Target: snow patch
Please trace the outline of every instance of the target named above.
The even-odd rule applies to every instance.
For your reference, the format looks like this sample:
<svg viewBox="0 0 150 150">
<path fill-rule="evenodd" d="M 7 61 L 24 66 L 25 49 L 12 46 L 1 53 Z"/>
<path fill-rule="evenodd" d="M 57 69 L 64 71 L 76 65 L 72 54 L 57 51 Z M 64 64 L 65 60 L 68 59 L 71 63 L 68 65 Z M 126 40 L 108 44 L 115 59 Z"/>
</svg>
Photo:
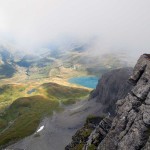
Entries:
<svg viewBox="0 0 150 150">
<path fill-rule="evenodd" d="M 44 128 L 44 126 L 42 126 L 36 131 L 37 133 L 42 131 Z"/>
</svg>

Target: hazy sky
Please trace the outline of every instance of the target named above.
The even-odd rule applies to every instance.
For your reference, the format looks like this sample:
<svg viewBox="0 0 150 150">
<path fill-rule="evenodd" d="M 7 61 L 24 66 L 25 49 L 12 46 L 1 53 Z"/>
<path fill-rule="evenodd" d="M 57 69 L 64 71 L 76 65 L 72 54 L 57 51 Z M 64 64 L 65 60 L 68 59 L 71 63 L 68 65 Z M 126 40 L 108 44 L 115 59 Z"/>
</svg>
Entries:
<svg viewBox="0 0 150 150">
<path fill-rule="evenodd" d="M 124 51 L 128 50 L 133 53 L 137 54 L 146 52 L 150 52 L 150 0 L 0 0 L 0 43 L 5 44 L 8 42 L 12 43 L 21 48 L 30 50 L 35 49 L 53 41 L 57 39 L 63 39 L 63 37 L 71 37 L 83 42 L 89 41 L 95 38 L 95 46 L 93 47 L 97 52 L 101 53 L 101 52 L 117 50 Z"/>
</svg>

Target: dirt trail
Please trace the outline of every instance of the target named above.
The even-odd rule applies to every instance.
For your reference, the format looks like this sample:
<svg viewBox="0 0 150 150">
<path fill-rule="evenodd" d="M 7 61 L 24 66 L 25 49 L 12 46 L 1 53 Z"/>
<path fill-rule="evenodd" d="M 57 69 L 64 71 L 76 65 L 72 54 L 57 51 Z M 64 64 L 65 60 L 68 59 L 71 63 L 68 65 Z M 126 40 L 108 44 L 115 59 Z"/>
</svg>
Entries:
<svg viewBox="0 0 150 150">
<path fill-rule="evenodd" d="M 44 119 L 43 120 L 40 124 L 37 130 L 38 131 L 39 129 L 39 132 L 27 137 L 13 145 L 9 146 L 8 149 L 13 149 L 17 148 L 27 150 L 64 150 L 65 147 L 71 140 L 72 135 L 82 126 L 85 122 L 86 117 L 90 114 L 96 114 L 100 115 L 101 113 L 101 108 L 100 103 L 96 103 L 94 99 L 89 101 L 86 100 L 78 102 L 77 103 L 70 106 L 65 107 L 65 109 L 63 112 L 59 113 L 54 112 L 52 117 L 48 117 Z"/>
</svg>

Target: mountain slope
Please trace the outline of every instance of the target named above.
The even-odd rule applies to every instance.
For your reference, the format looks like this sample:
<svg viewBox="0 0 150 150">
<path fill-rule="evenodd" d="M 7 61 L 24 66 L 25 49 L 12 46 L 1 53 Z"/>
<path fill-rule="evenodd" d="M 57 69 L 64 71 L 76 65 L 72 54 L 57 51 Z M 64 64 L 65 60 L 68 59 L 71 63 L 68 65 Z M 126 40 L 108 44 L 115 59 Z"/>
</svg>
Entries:
<svg viewBox="0 0 150 150">
<path fill-rule="evenodd" d="M 130 84 L 127 82 L 129 77 L 130 77 L 132 70 L 132 68 L 119 68 L 121 69 L 116 69 L 106 73 L 101 77 L 96 88 L 91 94 L 91 98 L 96 98 L 99 103 L 103 104 L 106 113 L 107 112 L 109 111 L 112 114 L 114 114 L 115 110 L 115 104 L 117 100 L 125 97 L 126 95 L 132 88 L 131 84 Z"/>
<path fill-rule="evenodd" d="M 148 145 L 149 141 L 148 140 L 150 136 L 149 132 L 150 130 L 150 80 L 149 82 L 150 76 L 150 55 L 145 54 L 140 57 L 134 69 L 133 74 L 130 79 L 135 85 L 131 92 L 127 95 L 125 99 L 119 100 L 117 103 L 117 115 L 114 119 L 112 125 L 112 126 L 105 139 L 99 144 L 98 149 L 99 150 L 104 150 L 108 149 L 115 150 L 121 150 L 125 149 L 138 150 L 143 149 L 147 150 L 149 149 L 147 145 Z"/>
<path fill-rule="evenodd" d="M 117 106 L 116 111 L 116 116 L 113 118 L 109 115 L 100 121 L 99 125 L 97 125 L 88 138 L 83 143 L 82 139 L 80 139 L 78 141 L 74 141 L 76 145 L 70 145 L 73 147 L 66 147 L 66 150 L 76 150 L 73 148 L 77 145 L 80 145 L 80 149 L 79 147 L 78 150 L 149 150 L 150 148 L 150 80 L 149 82 L 150 76 L 150 55 L 148 54 L 143 54 L 139 59 L 135 67 L 134 68 L 133 73 L 129 80 L 132 85 L 134 85 L 133 87 L 130 91 L 126 96 L 126 97 L 121 99 L 117 101 L 116 106 Z"/>
<path fill-rule="evenodd" d="M 1 46 L 0 49 L 0 79 L 7 78 L 9 78 L 13 76 L 16 72 L 16 71 L 13 60 L 13 55 L 8 51 L 4 49 L 1 49 Z"/>
<path fill-rule="evenodd" d="M 9 105 L 1 112 L 0 113 L 0 149 L 6 145 L 4 144 L 8 144 L 16 142 L 18 140 L 30 135 L 35 132 L 41 120 L 45 117 L 53 114 L 54 111 L 62 110 L 65 105 L 71 104 L 76 102 L 80 100 L 89 94 L 89 90 L 85 89 L 69 87 L 60 85 L 55 83 L 46 83 L 39 86 L 35 89 L 25 90 L 26 87 L 22 86 L 9 85 L 1 87 L 0 90 L 0 102 L 3 103 L 7 102 L 11 105 Z M 28 92 L 25 94 L 29 96 L 27 96 L 23 97 L 24 92 Z M 11 95 L 13 98 L 20 97 L 16 99 L 10 99 Z M 2 100 L 6 97 L 5 101 Z M 22 98 L 21 95 L 19 95 L 22 94 Z"/>
<path fill-rule="evenodd" d="M 124 98 L 128 92 L 132 89 L 133 86 L 127 82 L 131 74 L 132 70 L 132 68 L 119 68 L 121 69 L 116 69 L 106 73 L 101 77 L 98 84 L 96 88 L 90 95 L 90 101 L 93 101 L 93 98 L 97 101 L 97 105 L 101 108 L 101 112 L 100 117 L 102 121 L 102 123 L 98 126 L 98 132 L 96 131 L 93 133 L 95 134 L 91 136 L 91 140 L 94 136 L 95 143 L 94 141 L 94 145 L 91 145 L 92 148 L 96 146 L 98 146 L 100 140 L 101 140 L 105 137 L 106 133 L 111 126 L 111 122 L 112 122 L 109 118 L 105 118 L 103 121 L 104 116 L 106 116 L 108 112 L 112 114 L 111 115 L 112 117 L 115 113 L 115 102 L 116 104 L 118 98 Z M 76 132 L 76 133 L 72 138 L 72 142 L 68 145 L 66 146 L 66 150 L 82 150 L 83 147 L 85 143 L 88 139 L 88 136 L 93 132 L 91 131 L 95 129 L 95 123 L 91 123 L 90 121 L 90 123 L 83 125 L 85 126 Z M 94 119 L 94 118 L 98 121 L 97 117 L 93 116 L 92 116 L 89 118 Z M 103 111 L 106 114 L 102 114 Z M 98 133 L 101 131 L 102 131 L 100 134 Z M 104 127 L 106 128 L 104 131 Z"/>
</svg>

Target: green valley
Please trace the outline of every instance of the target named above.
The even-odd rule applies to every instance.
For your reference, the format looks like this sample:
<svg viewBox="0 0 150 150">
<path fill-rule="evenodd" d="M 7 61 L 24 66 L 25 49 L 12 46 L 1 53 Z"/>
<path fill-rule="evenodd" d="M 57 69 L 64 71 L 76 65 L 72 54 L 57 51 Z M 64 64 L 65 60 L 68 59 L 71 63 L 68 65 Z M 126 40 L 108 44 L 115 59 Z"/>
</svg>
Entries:
<svg viewBox="0 0 150 150">
<path fill-rule="evenodd" d="M 122 61 L 122 57 L 120 57 L 120 54 L 116 55 L 109 54 L 98 57 L 99 56 L 94 56 L 84 49 L 85 48 L 71 48 L 71 50 L 63 51 L 59 50 L 59 54 L 54 51 L 49 51 L 44 53 L 40 55 L 26 55 L 18 53 L 13 53 L 8 50 L 0 50 L 0 140 L 0 146 L 10 143 L 8 144 L 13 143 L 18 140 L 30 135 L 36 131 L 39 124 L 46 116 L 52 115 L 54 111 L 63 111 L 64 107 L 75 103 L 79 101 L 87 98 L 92 89 L 91 89 L 68 82 L 69 79 L 73 77 L 88 76 L 93 75 L 99 77 L 105 72 L 109 70 L 123 66 L 127 66 L 127 62 Z"/>
<path fill-rule="evenodd" d="M 27 136 L 35 132 L 40 122 L 45 116 L 50 115 L 55 111 L 60 111 L 64 108 L 59 104 L 62 103 L 65 105 L 71 104 L 79 100 L 84 98 L 89 94 L 90 90 L 81 88 L 79 88 L 64 86 L 54 83 L 46 83 L 36 87 L 36 91 L 30 94 L 26 93 L 28 88 L 27 86 L 13 85 L 6 85 L 1 87 L 0 102 L 1 109 L 0 120 L 0 145 L 3 145 L 9 142 L 13 142 L 17 140 Z"/>
</svg>

